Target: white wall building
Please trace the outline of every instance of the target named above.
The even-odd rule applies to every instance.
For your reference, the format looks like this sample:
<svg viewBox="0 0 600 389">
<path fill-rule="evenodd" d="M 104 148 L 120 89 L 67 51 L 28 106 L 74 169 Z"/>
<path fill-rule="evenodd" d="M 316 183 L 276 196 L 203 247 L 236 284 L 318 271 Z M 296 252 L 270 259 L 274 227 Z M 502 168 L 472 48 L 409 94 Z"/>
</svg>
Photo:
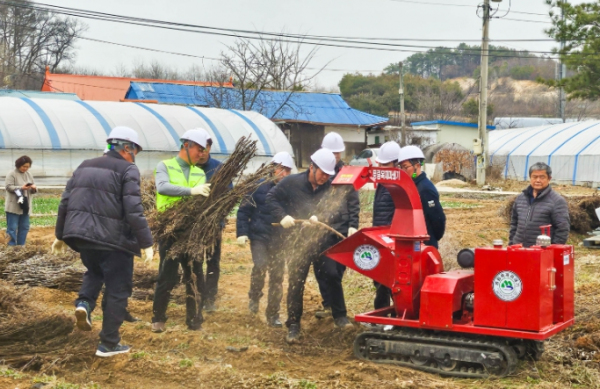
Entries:
<svg viewBox="0 0 600 389">
<path fill-rule="evenodd" d="M 471 123 L 447 121 L 428 121 L 424 122 L 412 122 L 412 138 L 420 136 L 423 141 L 422 147 L 432 144 L 451 143 L 459 144 L 469 150 L 473 150 L 473 143 L 474 139 L 478 138 L 478 125 Z M 495 126 L 487 126 L 487 130 L 494 130 Z"/>
</svg>

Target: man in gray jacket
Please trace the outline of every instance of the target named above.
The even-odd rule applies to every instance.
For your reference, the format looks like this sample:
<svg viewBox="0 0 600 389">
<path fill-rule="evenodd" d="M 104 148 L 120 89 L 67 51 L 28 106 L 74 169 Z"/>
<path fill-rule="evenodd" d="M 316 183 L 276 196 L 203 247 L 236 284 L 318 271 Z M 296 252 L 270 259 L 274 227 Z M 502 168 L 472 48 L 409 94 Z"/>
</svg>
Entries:
<svg viewBox="0 0 600 389">
<path fill-rule="evenodd" d="M 556 244 L 565 244 L 568 238 L 570 227 L 570 219 L 566 200 L 559 194 L 553 191 L 549 184 L 551 179 L 552 171 L 549 165 L 539 162 L 532 165 L 529 170 L 530 184 L 516 199 L 513 207 L 510 227 L 509 244 L 521 244 L 525 247 L 535 246 L 537 237 L 541 233 L 540 226 L 551 225 L 551 243 Z"/>
</svg>

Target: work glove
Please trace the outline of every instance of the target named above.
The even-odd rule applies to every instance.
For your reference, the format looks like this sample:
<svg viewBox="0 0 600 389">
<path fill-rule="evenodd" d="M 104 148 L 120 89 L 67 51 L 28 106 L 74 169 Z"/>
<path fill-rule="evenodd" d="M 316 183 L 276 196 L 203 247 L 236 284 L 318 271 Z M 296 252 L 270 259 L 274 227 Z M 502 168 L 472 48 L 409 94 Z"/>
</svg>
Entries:
<svg viewBox="0 0 600 389">
<path fill-rule="evenodd" d="M 154 251 L 151 245 L 150 247 L 142 249 L 142 257 L 141 257 L 144 261 L 144 263 L 148 263 L 152 261 L 153 260 L 154 252 Z"/>
<path fill-rule="evenodd" d="M 245 246 L 246 244 L 249 240 L 248 236 L 241 236 L 237 238 L 237 244 L 241 246 Z"/>
<path fill-rule="evenodd" d="M 308 227 L 313 226 L 320 223 L 319 222 L 317 216 L 313 215 L 306 221 L 302 223 L 303 228 L 304 227 Z"/>
<path fill-rule="evenodd" d="M 51 247 L 51 254 L 56 254 L 63 253 L 65 249 L 65 245 L 64 241 L 57 239 L 56 238 Z"/>
<path fill-rule="evenodd" d="M 207 184 L 202 184 L 195 187 L 191 188 L 191 195 L 201 195 L 205 197 L 208 197 L 210 193 L 210 188 L 211 184 L 209 183 Z"/>
<path fill-rule="evenodd" d="M 20 204 L 23 204 L 24 202 L 24 197 L 22 196 L 20 197 L 19 197 L 17 201 L 19 205 Z"/>
<path fill-rule="evenodd" d="M 350 227 L 349 226 L 347 237 L 349 237 L 358 231 L 356 228 Z"/>
<path fill-rule="evenodd" d="M 288 215 L 287 215 L 280 221 L 280 225 L 284 228 L 286 228 L 286 229 L 294 226 L 295 224 L 295 219 L 292 217 Z"/>
</svg>

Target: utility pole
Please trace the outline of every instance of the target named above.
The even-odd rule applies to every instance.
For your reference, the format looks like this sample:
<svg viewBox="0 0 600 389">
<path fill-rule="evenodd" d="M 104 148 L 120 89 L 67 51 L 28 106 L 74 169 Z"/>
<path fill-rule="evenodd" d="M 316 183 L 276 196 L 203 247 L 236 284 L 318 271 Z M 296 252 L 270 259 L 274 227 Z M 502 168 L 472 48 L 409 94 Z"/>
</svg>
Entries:
<svg viewBox="0 0 600 389">
<path fill-rule="evenodd" d="M 399 89 L 400 101 L 400 106 L 401 128 L 401 145 L 403 148 L 406 144 L 406 139 L 405 118 L 404 99 L 403 76 L 403 62 L 399 62 L 399 71 L 400 85 Z"/>
<path fill-rule="evenodd" d="M 564 88 L 561 84 L 559 91 L 559 117 L 562 119 L 563 123 L 566 121 L 565 115 L 566 99 Z M 562 59 L 559 64 L 558 77 L 559 85 L 566 76 L 566 65 L 562 63 Z M 564 49 L 565 44 L 564 37 L 560 43 L 560 50 Z M 561 16 L 563 23 L 565 20 L 564 11 L 561 10 Z"/>
<path fill-rule="evenodd" d="M 490 0 L 484 0 L 483 11 L 483 30 L 481 56 L 480 89 L 479 112 L 478 132 L 482 148 L 482 153 L 477 156 L 477 168 L 476 177 L 477 185 L 484 185 L 486 177 L 486 169 L 489 162 L 488 138 L 487 127 L 487 103 L 488 81 L 488 68 L 489 50 L 488 46 L 489 40 L 490 6 Z"/>
</svg>

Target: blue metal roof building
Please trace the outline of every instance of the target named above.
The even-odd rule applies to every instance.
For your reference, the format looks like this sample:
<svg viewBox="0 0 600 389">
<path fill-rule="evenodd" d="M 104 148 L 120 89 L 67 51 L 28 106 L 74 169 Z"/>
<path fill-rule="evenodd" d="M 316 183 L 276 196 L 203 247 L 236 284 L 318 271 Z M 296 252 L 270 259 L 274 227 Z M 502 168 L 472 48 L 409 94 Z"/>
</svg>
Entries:
<svg viewBox="0 0 600 389">
<path fill-rule="evenodd" d="M 340 94 L 277 91 L 259 91 L 255 97 L 252 90 L 245 92 L 253 96 L 246 95 L 247 100 L 251 98 L 257 100 L 251 108 L 274 121 L 299 122 L 320 125 L 368 127 L 387 122 L 388 118 L 373 115 L 351 108 L 342 98 Z M 129 100 L 154 100 L 159 103 L 215 107 L 215 95 L 222 101 L 226 101 L 229 108 L 242 109 L 241 94 L 239 89 L 170 84 L 166 83 L 148 83 L 132 82 L 125 98 Z"/>
</svg>

